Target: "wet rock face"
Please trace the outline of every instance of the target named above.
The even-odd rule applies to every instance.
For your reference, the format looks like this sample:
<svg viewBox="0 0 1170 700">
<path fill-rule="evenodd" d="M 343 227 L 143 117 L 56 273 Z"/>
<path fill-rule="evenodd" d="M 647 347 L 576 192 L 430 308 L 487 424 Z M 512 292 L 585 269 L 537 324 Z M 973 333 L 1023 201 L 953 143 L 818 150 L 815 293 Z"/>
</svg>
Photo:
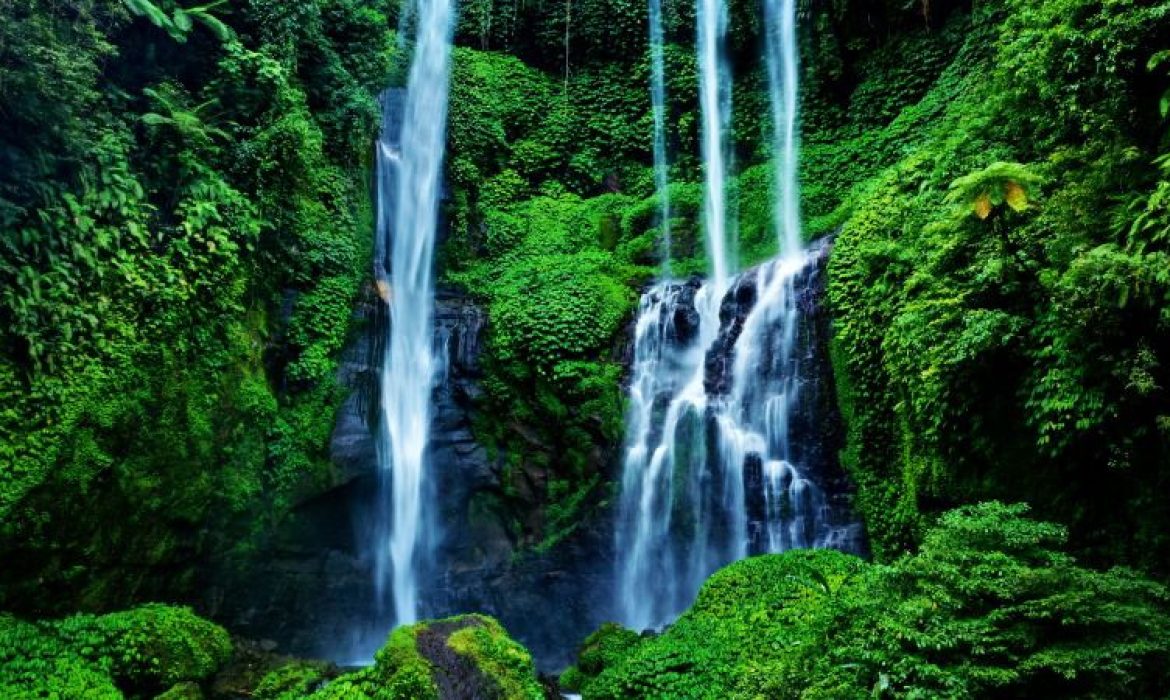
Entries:
<svg viewBox="0 0 1170 700">
<path fill-rule="evenodd" d="M 671 328 L 673 342 L 679 345 L 687 345 L 695 339 L 700 329 L 700 316 L 695 306 L 695 296 L 702 285 L 702 280 L 697 277 L 693 277 L 680 287 L 679 302 L 674 311 Z"/>
<path fill-rule="evenodd" d="M 833 373 L 829 357 L 831 318 L 822 303 L 825 295 L 826 271 L 831 244 L 822 242 L 814 245 L 812 262 L 794 279 L 795 308 L 798 319 L 793 347 L 794 368 L 799 379 L 796 402 L 789 414 L 789 442 L 792 462 L 801 466 L 804 473 L 824 495 L 827 521 L 838 524 L 831 546 L 859 554 L 866 552 L 864 533 L 851 508 L 852 488 L 841 469 L 837 454 L 844 444 L 844 427 L 837 407 Z M 710 396 L 724 396 L 731 391 L 735 346 L 743 331 L 745 321 L 758 301 L 759 269 L 742 274 L 725 296 L 721 306 L 719 335 L 707 356 L 705 386 Z M 744 492 L 750 553 L 767 552 L 765 538 L 765 480 L 763 459 L 757 454 L 749 452 L 743 465 Z M 770 346 L 759 360 L 761 367 L 773 366 L 778 347 Z"/>
<path fill-rule="evenodd" d="M 706 355 L 704 385 L 706 393 L 710 396 L 723 395 L 729 392 L 731 387 L 735 348 L 751 310 L 755 307 L 758 297 L 759 268 L 747 271 L 737 278 L 722 300 L 720 307 L 720 328 L 718 336 Z"/>
<path fill-rule="evenodd" d="M 609 599 L 611 533 L 608 520 L 584 525 L 553 553 L 517 555 L 502 482 L 505 455 L 493 456 L 475 440 L 472 424 L 475 404 L 481 393 L 479 359 L 487 321 L 485 312 L 461 294 L 440 290 L 435 303 L 435 342 L 445 360 L 434 394 L 429 462 L 435 513 L 430 530 L 435 552 L 430 566 L 420 577 L 421 615 L 433 618 L 480 611 L 497 617 L 509 632 L 530 649 L 542 669 L 555 671 L 571 663 L 576 644 L 602 622 Z M 345 352 L 338 380 L 351 391 L 338 414 L 330 445 L 337 476 L 333 487 L 297 507 L 294 518 L 274 531 L 267 546 L 243 567 L 217 572 L 208 583 L 204 610 L 241 635 L 276 641 L 280 652 L 331 658 L 343 663 L 361 661 L 348 650 L 378 648 L 387 630 L 373 623 L 388 616 L 375 608 L 373 565 L 364 536 L 372 526 L 380 480 L 375 435 L 382 350 L 377 298 L 373 293 L 358 311 L 367 328 Z"/>
</svg>

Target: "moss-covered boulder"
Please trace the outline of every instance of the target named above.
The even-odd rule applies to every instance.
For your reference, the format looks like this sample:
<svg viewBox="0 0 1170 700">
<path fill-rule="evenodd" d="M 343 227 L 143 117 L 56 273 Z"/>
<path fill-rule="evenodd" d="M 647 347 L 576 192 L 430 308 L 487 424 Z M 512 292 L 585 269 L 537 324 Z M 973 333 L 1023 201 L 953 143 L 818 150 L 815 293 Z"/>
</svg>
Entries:
<svg viewBox="0 0 1170 700">
<path fill-rule="evenodd" d="M 510 638 L 500 624 L 492 618 L 479 615 L 465 615 L 437 621 L 425 622 L 395 630 L 377 655 L 373 666 L 341 677 L 311 696 L 314 700 L 456 700 L 464 698 L 482 698 L 490 700 L 541 700 L 546 697 L 537 676 L 531 656 L 525 648 Z"/>
<path fill-rule="evenodd" d="M 579 651 L 577 664 L 566 670 L 559 679 L 561 686 L 567 690 L 577 692 L 608 667 L 616 666 L 640 640 L 638 633 L 615 623 L 605 623 L 585 640 Z"/>
<path fill-rule="evenodd" d="M 223 628 L 196 615 L 188 608 L 151 604 L 134 609 L 100 616 L 76 615 L 51 625 L 52 631 L 71 648 L 106 668 L 119 684 L 132 688 L 165 689 L 180 683 L 202 681 L 213 675 L 231 657 L 231 638 Z"/>
<path fill-rule="evenodd" d="M 111 678 L 100 666 L 70 650 L 60 639 L 35 625 L 9 616 L 0 616 L 0 697 L 15 700 L 38 698 L 84 698 L 88 700 L 117 700 L 123 697 Z"/>
<path fill-rule="evenodd" d="M 0 698 L 81 698 L 97 700 L 160 695 L 173 699 L 202 697 L 200 684 L 219 670 L 231 655 L 231 641 L 225 629 L 199 617 L 187 608 L 153 604 L 127 611 L 101 615 L 80 614 L 62 620 L 31 623 L 0 615 Z"/>
</svg>

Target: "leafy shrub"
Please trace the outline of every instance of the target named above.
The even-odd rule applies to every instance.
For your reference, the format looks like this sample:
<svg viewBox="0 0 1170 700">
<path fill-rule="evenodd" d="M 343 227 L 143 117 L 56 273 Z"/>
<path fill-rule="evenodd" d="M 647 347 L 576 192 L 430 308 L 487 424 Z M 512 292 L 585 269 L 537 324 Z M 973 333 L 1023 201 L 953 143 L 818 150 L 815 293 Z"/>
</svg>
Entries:
<svg viewBox="0 0 1170 700">
<path fill-rule="evenodd" d="M 821 683 L 824 697 L 836 697 L 837 688 L 854 687 L 858 698 L 877 688 L 895 697 L 969 697 L 1050 695 L 1064 697 L 1158 697 L 1170 687 L 1165 665 L 1170 649 L 1170 628 L 1167 624 L 1167 590 L 1125 568 L 1101 572 L 1079 567 L 1063 550 L 1068 536 L 1062 527 L 1025 518 L 1028 508 L 992 502 L 949 511 L 925 537 L 921 551 L 888 567 L 872 567 L 836 615 L 837 626 L 825 645 L 830 672 Z"/>
<path fill-rule="evenodd" d="M 711 698 L 801 697 L 812 698 L 917 697 L 1161 697 L 1170 687 L 1166 664 L 1170 651 L 1170 597 L 1164 587 L 1125 569 L 1097 571 L 1080 567 L 1063 550 L 1068 538 L 1063 527 L 1026 518 L 1028 507 L 991 502 L 948 511 L 926 535 L 921 550 L 889 565 L 868 564 L 853 556 L 830 551 L 798 551 L 749 559 L 726 567 L 709 578 L 693 607 L 659 636 L 637 639 L 632 633 L 612 626 L 594 635 L 583 650 L 575 677 L 587 699 L 634 697 Z"/>
<path fill-rule="evenodd" d="M 9 616 L 0 616 L 0 695 L 17 700 L 48 697 L 73 698 L 84 698 L 88 700 L 119 700 L 123 696 L 107 673 L 100 666 L 81 656 L 71 652 L 61 640 L 32 624 L 20 621 Z"/>
</svg>

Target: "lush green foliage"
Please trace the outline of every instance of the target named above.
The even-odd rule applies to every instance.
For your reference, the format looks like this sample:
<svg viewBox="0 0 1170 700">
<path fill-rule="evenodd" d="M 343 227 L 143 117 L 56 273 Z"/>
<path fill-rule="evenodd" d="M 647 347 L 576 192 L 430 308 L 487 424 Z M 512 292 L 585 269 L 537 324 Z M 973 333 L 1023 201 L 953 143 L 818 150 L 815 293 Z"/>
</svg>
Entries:
<svg viewBox="0 0 1170 700">
<path fill-rule="evenodd" d="M 20 0 L 6 4 L 0 35 L 0 88 L 6 123 L 0 142 L 0 556 L 10 563 L 0 574 L 0 603 L 37 610 L 116 606 L 146 597 L 182 596 L 191 581 L 190 567 L 207 552 L 249 543 L 249 532 L 282 517 L 300 495 L 329 482 L 328 417 L 338 398 L 333 386 L 335 359 L 349 331 L 351 311 L 369 257 L 368 144 L 377 122 L 374 95 L 387 81 L 394 40 L 378 4 L 347 0 L 307 3 L 256 2 L 183 7 L 169 0 L 60 3 Z"/>
<path fill-rule="evenodd" d="M 902 697 L 1162 697 L 1170 680 L 1165 666 L 1170 654 L 1170 621 L 1166 589 L 1123 568 L 1100 572 L 1079 567 L 1063 550 L 1068 536 L 1062 527 L 1026 519 L 1026 507 L 988 503 L 948 512 L 926 536 L 919 552 L 888 567 L 874 567 L 862 584 L 844 597 L 832 620 L 820 663 L 825 677 L 813 686 L 817 697 L 846 697 L 845 688 L 856 688 L 858 698 L 874 687 Z"/>
<path fill-rule="evenodd" d="M 1165 389 L 1170 291 L 1159 159 L 1164 142 L 1157 104 L 1166 76 L 1146 74 L 1147 60 L 1166 46 L 1166 2 L 1003 1 L 979 4 L 972 16 L 955 16 L 938 36 L 914 41 L 937 72 L 933 85 L 902 75 L 903 59 L 877 52 L 864 59 L 852 105 L 889 87 L 898 98 L 875 124 L 874 112 L 812 122 L 805 171 L 813 228 L 842 227 L 830 268 L 830 297 L 836 314 L 835 365 L 850 438 L 843 460 L 859 487 L 858 502 L 880 556 L 891 558 L 920 537 L 926 512 L 981 498 L 1028 499 L 1046 516 L 1070 522 L 1075 544 L 1099 563 L 1127 561 L 1165 574 L 1168 513 L 1153 495 L 1167 485 L 1170 405 Z"/>
<path fill-rule="evenodd" d="M 417 635 L 426 629 L 426 622 L 415 625 L 400 627 L 394 630 L 384 646 L 377 652 L 373 666 L 338 678 L 311 696 L 315 700 L 405 700 L 409 699 L 428 700 L 438 700 L 438 690 L 434 680 L 432 666 L 419 652 L 416 642 Z"/>
<path fill-rule="evenodd" d="M 132 610 L 98 616 L 77 615 L 53 624 L 53 632 L 69 647 L 107 669 L 119 683 L 132 687 L 149 687 L 164 688 L 181 682 L 203 680 L 212 674 L 226 662 L 231 653 L 231 642 L 226 631 L 214 624 L 198 617 L 188 609 L 157 605 L 149 605 Z"/>
<path fill-rule="evenodd" d="M 657 697 L 661 698 L 1068 697 L 1161 697 L 1170 687 L 1166 663 L 1170 658 L 1170 599 L 1165 588 L 1122 568 L 1101 572 L 1080 567 L 1062 550 L 1067 540 L 1064 528 L 1026 518 L 1026 507 L 988 503 L 948 512 L 926 536 L 920 551 L 888 565 L 867 564 L 852 556 L 830 551 L 798 551 L 746 560 L 717 572 L 704 586 L 695 605 L 661 635 L 640 639 L 617 627 L 604 628 L 587 641 L 575 673 L 586 698 Z"/>
<path fill-rule="evenodd" d="M 308 696 L 325 684 L 331 676 L 331 670 L 328 664 L 322 662 L 306 661 L 294 661 L 282 665 L 270 671 L 261 678 L 254 691 L 254 695 L 261 700 L 297 700 Z"/>
<path fill-rule="evenodd" d="M 93 699 L 152 696 L 166 691 L 171 698 L 200 697 L 198 684 L 219 670 L 231 654 L 230 640 L 225 630 L 194 615 L 189 609 L 150 605 L 135 609 L 101 616 L 80 615 L 53 622 L 29 623 L 5 616 L 0 617 L 0 694 L 7 698 L 57 697 Z"/>
<path fill-rule="evenodd" d="M 639 634 L 615 623 L 606 623 L 585 639 L 578 652 L 577 663 L 565 671 L 560 678 L 561 686 L 572 691 L 578 691 L 608 667 L 613 667 L 620 663 L 624 657 L 639 641 Z"/>
</svg>

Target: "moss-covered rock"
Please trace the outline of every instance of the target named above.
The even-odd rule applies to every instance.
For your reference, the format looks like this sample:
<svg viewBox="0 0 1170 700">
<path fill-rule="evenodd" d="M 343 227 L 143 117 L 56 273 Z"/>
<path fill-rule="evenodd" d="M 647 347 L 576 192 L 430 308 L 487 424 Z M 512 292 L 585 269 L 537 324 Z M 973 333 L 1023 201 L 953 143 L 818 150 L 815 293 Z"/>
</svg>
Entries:
<svg viewBox="0 0 1170 700">
<path fill-rule="evenodd" d="M 49 625 L 52 631 L 68 646 L 106 668 L 119 683 L 132 687 L 166 688 L 179 683 L 205 680 L 215 673 L 229 658 L 232 650 L 230 636 L 223 628 L 196 615 L 188 608 L 151 604 L 136 609 L 99 616 L 77 615 Z"/>
<path fill-rule="evenodd" d="M 122 695 L 107 672 L 98 664 L 72 651 L 62 640 L 36 625 L 19 620 L 10 616 L 0 615 L 0 697 L 16 700 L 39 698 L 84 698 L 88 700 L 119 700 Z"/>
<path fill-rule="evenodd" d="M 161 695 L 174 700 L 202 697 L 199 685 L 220 669 L 231 654 L 231 641 L 226 631 L 185 608 L 154 604 L 127 611 L 101 615 L 78 615 L 58 621 L 30 623 L 6 616 L 0 617 L 0 697 L 121 698 L 125 694 L 133 697 Z"/>
<path fill-rule="evenodd" d="M 497 697 L 506 700 L 538 700 L 545 697 L 536 676 L 532 657 L 524 647 L 510 638 L 501 625 L 492 618 L 477 615 L 455 618 L 452 622 L 456 627 L 446 638 L 446 646 L 461 656 L 472 660 L 480 673 L 484 675 L 498 691 Z"/>
<path fill-rule="evenodd" d="M 509 636 L 496 620 L 480 615 L 466 615 L 397 628 L 377 655 L 373 666 L 338 678 L 313 695 L 313 700 L 454 700 L 473 697 L 500 700 L 540 700 L 545 697 L 530 654 Z"/>
<path fill-rule="evenodd" d="M 185 682 L 177 684 L 166 691 L 157 696 L 154 700 L 204 700 L 205 696 L 201 688 L 198 684 L 191 682 Z"/>
<path fill-rule="evenodd" d="M 640 640 L 638 633 L 615 623 L 606 623 L 586 639 L 578 653 L 578 660 L 576 664 L 565 671 L 559 679 L 562 687 L 571 691 L 579 691 L 591 680 L 607 668 L 618 664 Z"/>
</svg>

